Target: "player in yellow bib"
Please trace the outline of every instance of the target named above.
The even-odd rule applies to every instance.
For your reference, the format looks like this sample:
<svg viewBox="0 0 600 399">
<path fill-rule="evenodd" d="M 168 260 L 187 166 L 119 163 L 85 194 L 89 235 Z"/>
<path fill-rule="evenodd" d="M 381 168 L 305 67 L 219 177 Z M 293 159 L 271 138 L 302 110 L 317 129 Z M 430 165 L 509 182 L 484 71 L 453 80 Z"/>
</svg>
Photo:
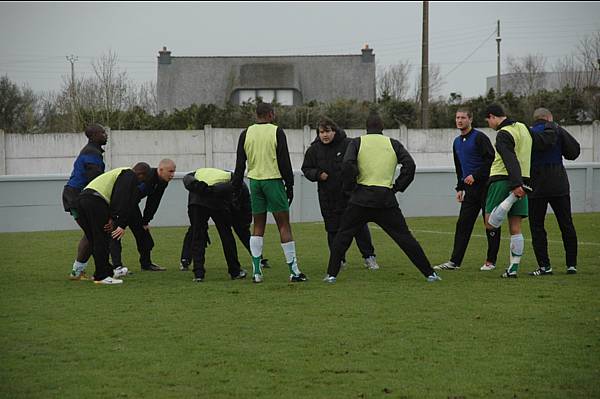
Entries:
<svg viewBox="0 0 600 399">
<path fill-rule="evenodd" d="M 348 146 L 344 156 L 345 182 L 346 188 L 353 187 L 349 203 L 341 219 L 341 224 L 333 244 L 330 254 L 327 274 L 324 281 L 328 283 L 335 283 L 340 269 L 340 263 L 355 235 L 367 222 L 373 222 L 379 225 L 397 244 L 430 283 L 441 279 L 434 271 L 421 246 L 411 233 L 398 204 L 395 194 L 404 191 L 414 179 L 416 166 L 411 156 L 399 141 L 383 135 L 383 122 L 378 114 L 372 112 L 366 122 L 367 134 L 352 141 Z M 394 180 L 396 169 L 399 163 L 401 167 L 399 176 Z"/>
<path fill-rule="evenodd" d="M 254 224 L 250 244 L 253 267 L 253 282 L 260 283 L 264 280 L 260 261 L 262 256 L 263 240 L 266 224 L 267 212 L 271 212 L 278 226 L 281 244 L 290 273 L 289 282 L 302 282 L 307 280 L 306 276 L 299 270 L 296 254 L 295 244 L 289 219 L 289 207 L 293 199 L 293 190 L 294 178 L 285 134 L 282 128 L 272 124 L 275 116 L 273 106 L 267 103 L 258 103 L 256 111 L 257 117 L 257 123 L 242 131 L 238 140 L 236 167 L 232 181 L 235 191 L 241 190 L 244 173 L 247 163 L 251 197 L 251 205 Z"/>
<path fill-rule="evenodd" d="M 77 208 L 80 212 L 80 225 L 90 243 L 95 265 L 94 281 L 98 284 L 119 284 L 123 281 L 117 278 L 122 275 L 112 270 L 109 260 L 109 244 L 110 238 L 121 239 L 125 233 L 126 228 L 130 222 L 132 212 L 137 205 L 136 198 L 138 194 L 138 183 L 148 181 L 150 169 L 148 164 L 142 162 L 137 164 L 132 168 L 117 168 L 100 175 L 89 183 L 79 195 Z M 127 274 L 126 269 L 122 273 Z"/>
<path fill-rule="evenodd" d="M 490 215 L 495 208 L 508 201 L 508 196 L 513 200 L 508 213 L 509 230 L 511 234 L 510 253 L 510 263 L 506 270 L 500 277 L 507 278 L 516 278 L 524 247 L 524 240 L 521 229 L 522 218 L 528 217 L 528 203 L 525 189 L 529 189 L 529 183 L 532 146 L 532 137 L 526 125 L 508 118 L 501 106 L 492 103 L 485 111 L 485 118 L 489 127 L 497 130 L 495 145 L 495 158 L 491 167 L 489 183 L 485 209 L 485 223 L 488 230 L 494 229 L 495 224 L 490 222 Z"/>
</svg>

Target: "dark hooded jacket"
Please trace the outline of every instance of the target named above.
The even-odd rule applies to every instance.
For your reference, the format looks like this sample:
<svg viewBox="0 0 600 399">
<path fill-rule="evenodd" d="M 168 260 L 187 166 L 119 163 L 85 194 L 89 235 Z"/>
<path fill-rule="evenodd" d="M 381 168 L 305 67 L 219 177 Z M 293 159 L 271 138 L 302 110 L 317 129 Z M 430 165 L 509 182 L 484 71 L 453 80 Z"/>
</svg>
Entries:
<svg viewBox="0 0 600 399">
<path fill-rule="evenodd" d="M 342 163 L 348 144 L 352 141 L 343 130 L 338 129 L 331 143 L 325 145 L 320 139 L 317 131 L 317 136 L 306 152 L 301 169 L 305 177 L 310 181 L 318 182 L 318 194 L 320 207 L 327 231 L 337 231 L 341 216 L 347 206 L 349 197 L 349 193 L 343 190 Z M 328 173 L 328 178 L 325 182 L 318 179 L 322 172 Z"/>
<path fill-rule="evenodd" d="M 570 189 L 567 173 L 562 162 L 563 158 L 570 160 L 576 159 L 580 154 L 580 146 L 570 133 L 556 123 L 538 119 L 530 129 L 534 141 L 534 145 L 532 153 L 531 176 L 531 185 L 534 191 L 528 195 L 531 198 L 537 198 L 563 196 L 569 195 Z M 540 138 L 545 136 L 553 139 L 545 141 L 544 145 L 539 145 Z"/>
</svg>

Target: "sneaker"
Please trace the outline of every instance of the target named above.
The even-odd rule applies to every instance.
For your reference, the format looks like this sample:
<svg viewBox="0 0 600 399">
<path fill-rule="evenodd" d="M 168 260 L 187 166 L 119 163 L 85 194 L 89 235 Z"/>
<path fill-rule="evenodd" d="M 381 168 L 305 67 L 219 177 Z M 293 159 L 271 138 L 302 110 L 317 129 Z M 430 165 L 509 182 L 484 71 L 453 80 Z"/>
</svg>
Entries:
<svg viewBox="0 0 600 399">
<path fill-rule="evenodd" d="M 256 284 L 264 282 L 263 281 L 263 275 L 259 274 L 254 274 L 252 279 L 253 283 L 257 283 Z"/>
<path fill-rule="evenodd" d="M 240 271 L 238 275 L 236 276 L 232 276 L 231 278 L 232 280 L 241 279 L 245 279 L 247 275 L 247 274 L 246 270 L 242 269 L 240 269 Z"/>
<path fill-rule="evenodd" d="M 539 267 L 538 269 L 532 272 L 528 273 L 529 275 L 533 276 L 552 275 L 553 273 L 552 268 L 550 267 L 545 268 Z"/>
<path fill-rule="evenodd" d="M 197 277 L 196 277 L 191 281 L 198 283 L 199 283 L 203 282 L 203 278 Z"/>
<path fill-rule="evenodd" d="M 495 269 L 496 268 L 495 264 L 489 263 L 486 262 L 480 269 L 482 271 L 490 271 Z"/>
<path fill-rule="evenodd" d="M 69 276 L 69 279 L 73 281 L 89 281 L 90 279 L 86 274 L 84 271 L 77 272 L 77 271 L 72 270 Z"/>
<path fill-rule="evenodd" d="M 380 268 L 376 261 L 376 260 L 375 256 L 370 256 L 366 258 L 365 258 L 364 262 L 366 267 L 371 270 L 377 270 Z"/>
<path fill-rule="evenodd" d="M 572 267 L 567 267 L 567 274 L 577 274 L 577 270 L 575 266 L 570 266 Z"/>
<path fill-rule="evenodd" d="M 141 267 L 142 271 L 166 271 L 166 269 L 155 264 L 152 263 L 148 265 L 145 265 Z"/>
<path fill-rule="evenodd" d="M 261 262 L 261 267 L 264 268 L 270 268 L 270 266 L 268 262 L 268 259 L 261 259 L 260 264 Z"/>
<path fill-rule="evenodd" d="M 332 284 L 336 282 L 336 277 L 334 276 L 326 275 L 326 276 L 323 280 L 324 282 Z"/>
<path fill-rule="evenodd" d="M 427 281 L 430 282 L 440 281 L 442 280 L 441 277 L 434 272 L 433 274 L 427 277 Z"/>
<path fill-rule="evenodd" d="M 188 259 L 181 259 L 180 264 L 179 270 L 182 271 L 189 271 L 189 266 L 191 263 L 192 262 Z"/>
<path fill-rule="evenodd" d="M 128 268 L 123 266 L 119 266 L 113 270 L 114 274 L 113 273 L 113 278 L 117 279 L 125 276 L 128 275 Z"/>
<path fill-rule="evenodd" d="M 123 282 L 123 280 L 118 279 L 111 277 L 106 277 L 105 279 L 101 280 L 95 280 L 94 283 L 96 284 L 107 285 L 111 285 L 122 284 Z"/>
<path fill-rule="evenodd" d="M 442 264 L 434 266 L 433 269 L 438 270 L 456 270 L 460 269 L 460 266 L 451 261 L 449 261 Z"/>
<path fill-rule="evenodd" d="M 508 269 L 499 277 L 504 278 L 517 278 L 517 272 L 510 272 Z"/>
<path fill-rule="evenodd" d="M 301 273 L 297 275 L 291 274 L 289 278 L 289 282 L 303 282 L 307 281 L 307 278 L 304 273 Z"/>
</svg>

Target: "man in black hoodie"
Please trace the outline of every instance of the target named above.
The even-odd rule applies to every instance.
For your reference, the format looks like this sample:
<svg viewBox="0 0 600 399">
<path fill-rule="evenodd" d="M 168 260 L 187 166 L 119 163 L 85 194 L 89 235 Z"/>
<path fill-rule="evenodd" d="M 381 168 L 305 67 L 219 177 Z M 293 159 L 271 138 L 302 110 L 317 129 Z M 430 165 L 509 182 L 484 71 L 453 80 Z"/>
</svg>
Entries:
<svg viewBox="0 0 600 399">
<path fill-rule="evenodd" d="M 348 145 L 352 140 L 346 136 L 345 131 L 338 128 L 334 121 L 324 116 L 317 125 L 317 136 L 306 152 L 301 170 L 309 181 L 318 182 L 318 193 L 320 209 L 324 220 L 330 252 L 336 235 L 340 227 L 341 216 L 348 205 L 349 193 L 343 190 L 342 167 L 342 161 Z M 367 223 L 354 236 L 357 245 L 364 259 L 365 266 L 372 270 L 379 270 Z M 342 258 L 342 265 L 345 265 L 345 258 Z"/>
<path fill-rule="evenodd" d="M 534 139 L 542 135 L 547 135 L 549 130 L 555 139 L 550 147 L 546 149 L 538 149 L 534 146 L 532 153 L 531 175 L 530 180 L 533 191 L 529 195 L 529 223 L 532 236 L 532 244 L 538 265 L 538 269 L 528 274 L 535 276 L 549 275 L 553 273 L 548 254 L 546 233 L 544 223 L 548 205 L 552 207 L 560 229 L 565 251 L 567 274 L 577 274 L 577 237 L 571 214 L 570 189 L 568 177 L 561 158 L 573 160 L 580 155 L 580 145 L 567 131 L 554 122 L 552 114 L 548 109 L 539 108 L 534 111 L 533 117 L 535 121 L 531 129 Z"/>
<path fill-rule="evenodd" d="M 378 113 L 371 113 L 366 121 L 367 134 L 352 141 L 348 146 L 344 159 L 344 180 L 347 185 L 355 185 L 350 198 L 348 206 L 343 214 L 340 228 L 333 245 L 329 260 L 327 276 L 323 280 L 328 283 L 335 283 L 342 259 L 356 233 L 368 222 L 375 222 L 393 239 L 430 283 L 441 279 L 434 271 L 421 246 L 411 233 L 396 200 L 395 193 L 404 191 L 410 184 L 414 178 L 416 166 L 411 156 L 399 141 L 382 135 L 383 123 Z M 402 165 L 399 176 L 394 180 L 397 164 Z"/>
</svg>

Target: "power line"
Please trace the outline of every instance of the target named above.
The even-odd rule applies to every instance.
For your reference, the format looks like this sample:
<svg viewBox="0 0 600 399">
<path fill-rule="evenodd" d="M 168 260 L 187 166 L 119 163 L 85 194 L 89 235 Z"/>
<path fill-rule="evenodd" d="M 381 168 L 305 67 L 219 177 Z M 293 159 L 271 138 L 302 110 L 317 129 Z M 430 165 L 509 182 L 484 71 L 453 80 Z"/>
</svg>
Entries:
<svg viewBox="0 0 600 399">
<path fill-rule="evenodd" d="M 466 62 L 471 56 L 475 54 L 475 52 L 481 48 L 489 39 L 493 37 L 493 36 L 496 32 L 495 28 L 490 34 L 489 36 L 484 39 L 479 46 L 476 47 L 470 54 L 451 70 L 441 78 L 444 79 L 447 77 Z"/>
</svg>

